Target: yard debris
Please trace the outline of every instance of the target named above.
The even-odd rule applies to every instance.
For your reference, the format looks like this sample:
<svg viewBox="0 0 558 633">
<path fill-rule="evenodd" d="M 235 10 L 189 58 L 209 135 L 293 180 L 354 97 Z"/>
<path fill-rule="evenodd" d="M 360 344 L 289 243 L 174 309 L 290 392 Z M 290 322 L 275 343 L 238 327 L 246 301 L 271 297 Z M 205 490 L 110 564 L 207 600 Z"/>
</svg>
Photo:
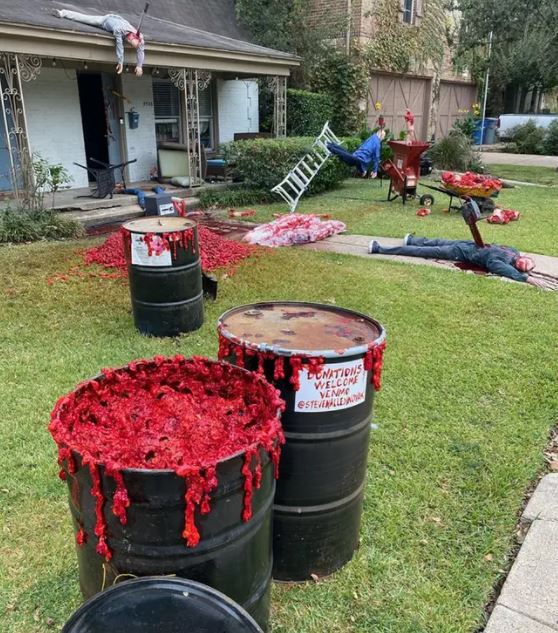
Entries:
<svg viewBox="0 0 558 633">
<path fill-rule="evenodd" d="M 431 210 L 425 207 L 417 210 L 416 213 L 417 216 L 422 217 L 427 216 L 431 214 Z"/>
<path fill-rule="evenodd" d="M 293 213 L 284 215 L 269 223 L 259 226 L 245 235 L 244 240 L 252 244 L 271 247 L 287 246 L 319 241 L 346 230 L 346 226 L 343 222 L 332 220 L 322 221 L 318 215 L 312 214 L 299 214 Z"/>
</svg>

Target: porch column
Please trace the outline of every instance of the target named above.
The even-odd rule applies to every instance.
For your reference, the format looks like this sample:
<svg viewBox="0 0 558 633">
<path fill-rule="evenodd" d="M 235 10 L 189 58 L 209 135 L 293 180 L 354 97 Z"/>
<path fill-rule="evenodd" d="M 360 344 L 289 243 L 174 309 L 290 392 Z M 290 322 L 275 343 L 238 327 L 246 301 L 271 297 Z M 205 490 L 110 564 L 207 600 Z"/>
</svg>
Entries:
<svg viewBox="0 0 558 633">
<path fill-rule="evenodd" d="M 268 78 L 268 88 L 274 93 L 274 132 L 276 138 L 282 138 L 286 137 L 287 129 L 287 77 L 283 76 L 274 76 Z"/>
<path fill-rule="evenodd" d="M 32 156 L 28 138 L 27 125 L 23 92 L 23 82 L 33 81 L 40 73 L 42 65 L 41 57 L 20 55 L 1 52 L 0 57 L 0 85 L 1 121 L 5 134 L 10 164 L 10 177 L 15 198 L 18 202 L 22 195 L 27 196 L 32 194 L 32 187 L 34 180 L 32 164 Z"/>
<path fill-rule="evenodd" d="M 173 84 L 182 92 L 184 101 L 183 133 L 186 141 L 190 180 L 190 187 L 199 186 L 203 183 L 203 176 L 201 168 L 201 158 L 202 154 L 200 132 L 198 91 L 207 88 L 211 80 L 211 73 L 196 69 L 185 68 L 181 69 L 169 69 L 169 76 Z"/>
</svg>

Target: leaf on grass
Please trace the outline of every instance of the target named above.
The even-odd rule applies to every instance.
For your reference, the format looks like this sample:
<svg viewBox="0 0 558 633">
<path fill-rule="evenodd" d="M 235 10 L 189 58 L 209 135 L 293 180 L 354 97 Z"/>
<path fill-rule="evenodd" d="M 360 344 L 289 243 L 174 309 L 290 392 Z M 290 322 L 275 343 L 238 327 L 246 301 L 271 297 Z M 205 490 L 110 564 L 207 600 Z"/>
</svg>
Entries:
<svg viewBox="0 0 558 633">
<path fill-rule="evenodd" d="M 493 555 L 489 553 L 490 554 L 485 555 L 484 558 L 485 561 L 489 562 L 493 561 Z"/>
</svg>

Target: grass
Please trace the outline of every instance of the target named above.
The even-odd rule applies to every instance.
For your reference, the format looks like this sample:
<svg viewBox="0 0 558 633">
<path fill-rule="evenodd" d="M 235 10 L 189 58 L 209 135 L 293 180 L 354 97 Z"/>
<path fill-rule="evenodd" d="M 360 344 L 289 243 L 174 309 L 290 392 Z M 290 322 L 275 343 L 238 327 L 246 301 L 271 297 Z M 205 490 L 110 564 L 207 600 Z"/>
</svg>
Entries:
<svg viewBox="0 0 558 633">
<path fill-rule="evenodd" d="M 1 482 L 0 489 L 0 615 L 3 633 L 46 633 L 60 628 L 80 602 L 75 556 L 65 486 L 58 480 L 55 449 L 46 429 L 50 410 L 58 397 L 105 366 L 118 366 L 135 358 L 174 353 L 216 355 L 215 322 L 219 314 L 233 306 L 257 300 L 296 299 L 334 303 L 371 314 L 386 326 L 389 339 L 382 390 L 376 401 L 375 420 L 379 425 L 371 443 L 361 545 L 352 562 L 332 577 L 317 583 L 274 587 L 272 633 L 391 633 L 471 633 L 483 620 L 483 609 L 506 563 L 513 540 L 516 515 L 526 489 L 543 467 L 543 450 L 558 409 L 558 396 L 555 386 L 558 295 L 517 284 L 436 269 L 294 249 L 280 250 L 243 263 L 234 276 L 221 279 L 219 301 L 207 304 L 206 324 L 198 332 L 170 340 L 144 338 L 133 329 L 127 285 L 123 281 L 88 278 L 48 286 L 47 279 L 55 272 L 64 272 L 79 261 L 75 242 L 0 248 L 1 291 L 0 314 L 0 385 Z M 343 211 L 363 226 L 369 214 L 379 219 L 368 226 L 377 233 L 387 232 L 390 214 L 399 217 L 405 231 L 410 214 L 397 203 L 371 214 L 364 203 L 350 215 L 347 201 Z M 372 197 L 376 186 L 351 182 L 341 193 Z M 462 228 L 459 217 L 440 215 L 440 222 Z M 337 205 L 322 196 L 316 203 L 318 208 Z"/>
<path fill-rule="evenodd" d="M 542 185 L 558 186 L 558 169 L 549 167 L 525 166 L 515 165 L 501 165 L 496 164 L 488 166 L 490 173 L 504 179 L 514 180 Z"/>
<path fill-rule="evenodd" d="M 430 193 L 434 195 L 435 201 L 431 215 L 426 217 L 416 217 L 415 212 L 419 206 L 416 200 L 403 205 L 400 198 L 387 203 L 388 182 L 348 179 L 335 191 L 312 197 L 302 198 L 297 210 L 301 213 L 326 213 L 346 223 L 348 233 L 390 237 L 403 237 L 408 231 L 427 237 L 444 237 L 450 239 L 471 239 L 470 233 L 458 211 L 447 212 L 450 197 L 444 194 L 429 190 L 419 184 L 419 194 Z M 490 225 L 484 222 L 479 226 L 485 241 L 509 245 L 524 251 L 558 256 L 558 243 L 555 226 L 558 221 L 558 190 L 551 188 L 525 186 L 501 190 L 497 203 L 504 208 L 512 208 L 521 211 L 521 219 L 506 225 Z M 258 212 L 256 217 L 248 220 L 261 222 L 272 220 L 274 214 L 289 211 L 284 203 L 253 206 Z M 432 179 L 422 179 L 422 183 L 438 185 Z"/>
</svg>

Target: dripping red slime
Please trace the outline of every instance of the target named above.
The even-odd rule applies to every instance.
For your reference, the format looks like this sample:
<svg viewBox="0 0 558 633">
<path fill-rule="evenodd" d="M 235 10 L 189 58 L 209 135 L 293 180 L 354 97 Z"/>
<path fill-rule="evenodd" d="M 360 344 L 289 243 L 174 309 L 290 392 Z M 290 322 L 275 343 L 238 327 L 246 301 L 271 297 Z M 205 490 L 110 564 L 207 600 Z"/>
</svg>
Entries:
<svg viewBox="0 0 558 633">
<path fill-rule="evenodd" d="M 111 510 L 123 525 L 127 522 L 127 509 L 130 505 L 122 471 L 129 469 L 159 469 L 172 470 L 185 481 L 185 518 L 183 536 L 188 546 L 193 547 L 199 543 L 200 537 L 195 518 L 211 511 L 211 492 L 218 486 L 217 465 L 221 461 L 243 453 L 244 498 L 242 521 L 251 519 L 253 490 L 260 487 L 262 475 L 260 454 L 267 453 L 274 465 L 276 475 L 283 435 L 277 413 L 285 407 L 276 390 L 261 377 L 230 365 L 201 358 L 187 359 L 178 355 L 173 358 L 157 357 L 150 361 L 136 361 L 123 368 L 103 370 L 101 377 L 83 383 L 74 391 L 59 399 L 53 411 L 49 428 L 59 448 L 59 459 L 65 477 L 76 472 L 75 456 L 79 455 L 84 467 L 88 467 L 92 484 L 91 493 L 95 500 L 95 534 L 97 538 L 97 552 L 109 561 L 111 553 L 104 511 L 106 500 L 102 488 L 101 466 L 115 484 Z M 79 545 L 87 542 L 85 532 L 81 526 L 77 539 Z"/>
</svg>

